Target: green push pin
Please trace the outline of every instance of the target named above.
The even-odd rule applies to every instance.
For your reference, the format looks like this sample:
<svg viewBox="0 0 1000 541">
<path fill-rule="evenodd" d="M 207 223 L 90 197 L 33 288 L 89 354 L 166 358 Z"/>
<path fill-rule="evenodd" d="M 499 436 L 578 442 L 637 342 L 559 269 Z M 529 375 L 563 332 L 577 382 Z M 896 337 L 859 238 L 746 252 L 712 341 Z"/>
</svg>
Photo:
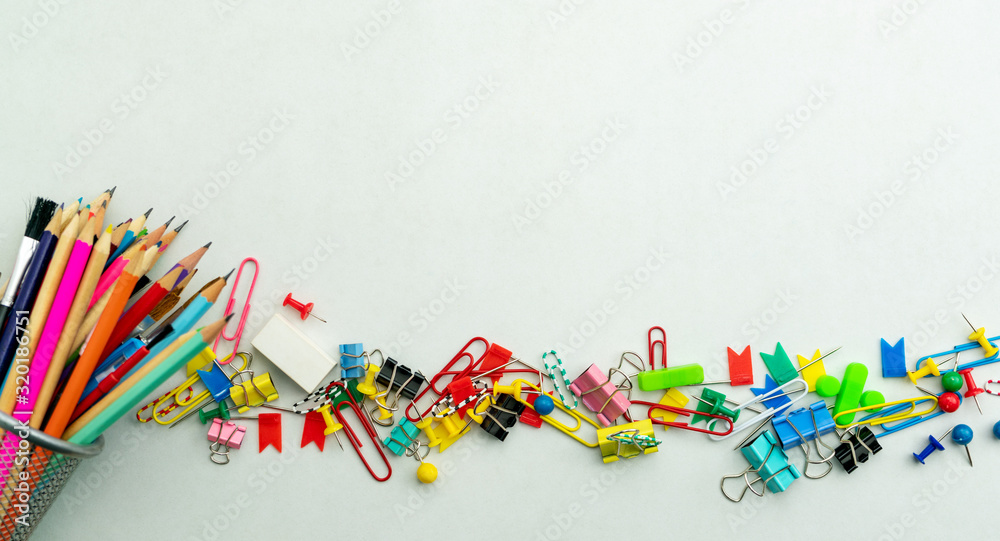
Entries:
<svg viewBox="0 0 1000 541">
<path fill-rule="evenodd" d="M 860 400 L 860 404 L 862 407 L 869 408 L 871 412 L 878 412 L 882 410 L 882 407 L 874 408 L 870 408 L 871 406 L 885 403 L 885 399 L 883 394 L 877 391 L 871 390 L 863 392 Z"/>
<path fill-rule="evenodd" d="M 955 392 L 959 390 L 963 387 L 964 382 L 962 377 L 959 373 L 952 371 L 941 376 L 942 387 L 947 391 Z"/>
</svg>

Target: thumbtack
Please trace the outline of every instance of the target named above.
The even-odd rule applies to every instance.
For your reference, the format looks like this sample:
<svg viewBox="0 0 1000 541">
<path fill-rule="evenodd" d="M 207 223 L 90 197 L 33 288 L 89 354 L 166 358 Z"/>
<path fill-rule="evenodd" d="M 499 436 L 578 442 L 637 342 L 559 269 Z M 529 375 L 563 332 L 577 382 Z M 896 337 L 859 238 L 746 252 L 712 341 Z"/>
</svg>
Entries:
<svg viewBox="0 0 1000 541">
<path fill-rule="evenodd" d="M 936 450 L 943 451 L 944 447 L 939 440 L 930 435 L 928 436 L 930 444 L 919 453 L 913 453 L 913 455 L 921 464 L 925 464 L 925 460 Z M 947 437 L 952 431 L 954 428 L 948 430 L 940 439 Z"/>
<path fill-rule="evenodd" d="M 994 346 L 986 339 L 984 327 L 976 328 L 963 313 L 962 316 L 972 329 L 973 333 L 969 336 L 969 340 L 976 340 L 984 350 L 986 359 L 987 358 L 995 357 L 1000 349 Z"/>
<path fill-rule="evenodd" d="M 309 315 L 325 323 L 327 321 L 311 313 L 315 303 L 304 304 L 292 298 L 291 292 L 285 296 L 282 306 L 290 306 L 295 310 L 299 312 L 302 320 L 306 320 Z"/>
<path fill-rule="evenodd" d="M 934 359 L 928 357 L 928 358 L 924 360 L 923 367 L 914 372 L 907 372 L 908 377 L 915 386 L 917 379 L 919 379 L 932 374 L 937 377 L 941 375 L 937 364 L 932 360 Z"/>
<path fill-rule="evenodd" d="M 969 444 L 973 438 L 973 430 L 968 425 L 962 424 L 958 424 L 953 428 L 952 435 L 952 439 L 954 443 L 961 445 L 965 447 L 970 464 L 970 466 L 973 466 L 973 462 L 969 448 Z"/>
<path fill-rule="evenodd" d="M 981 414 L 983 413 L 980 405 L 978 401 L 978 395 L 984 392 L 984 389 L 977 386 L 971 374 L 973 368 L 967 368 L 959 371 L 965 379 L 965 382 L 967 389 L 963 396 L 967 397 L 973 397 Z"/>
</svg>

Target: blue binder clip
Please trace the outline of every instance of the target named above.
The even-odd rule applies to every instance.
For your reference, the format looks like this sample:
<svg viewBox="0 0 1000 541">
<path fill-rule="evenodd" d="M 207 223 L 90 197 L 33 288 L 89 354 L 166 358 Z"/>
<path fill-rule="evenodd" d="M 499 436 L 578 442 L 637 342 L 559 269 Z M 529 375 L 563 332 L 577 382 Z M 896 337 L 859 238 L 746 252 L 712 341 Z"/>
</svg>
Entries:
<svg viewBox="0 0 1000 541">
<path fill-rule="evenodd" d="M 393 428 L 390 434 L 383 442 L 386 448 L 395 455 L 402 456 L 410 447 L 420 433 L 420 430 L 404 416 L 396 427 Z"/>
<path fill-rule="evenodd" d="M 749 444 L 741 448 L 741 452 L 750 464 L 743 472 L 722 477 L 721 487 L 723 494 L 732 501 L 737 502 L 741 501 L 748 489 L 761 498 L 767 490 L 776 493 L 785 491 L 797 478 L 801 477 L 801 473 L 796 467 L 788 462 L 787 456 L 777 443 L 775 437 L 771 431 L 767 430 Z M 725 486 L 726 479 L 741 478 L 745 481 L 745 487 L 737 499 L 726 493 Z M 759 491 L 752 485 L 762 483 L 765 487 Z M 752 480 L 748 476 L 752 473 L 756 473 L 758 477 Z"/>
<path fill-rule="evenodd" d="M 801 408 L 786 414 L 775 416 L 773 420 L 773 426 L 784 451 L 794 447 L 813 440 L 818 437 L 834 431 L 835 425 L 824 400 L 820 400 L 814 403 L 807 408 Z"/>
<path fill-rule="evenodd" d="M 363 343 L 353 343 L 339 345 L 341 373 L 341 379 L 356 378 L 360 378 L 365 376 L 365 359 Z"/>
</svg>

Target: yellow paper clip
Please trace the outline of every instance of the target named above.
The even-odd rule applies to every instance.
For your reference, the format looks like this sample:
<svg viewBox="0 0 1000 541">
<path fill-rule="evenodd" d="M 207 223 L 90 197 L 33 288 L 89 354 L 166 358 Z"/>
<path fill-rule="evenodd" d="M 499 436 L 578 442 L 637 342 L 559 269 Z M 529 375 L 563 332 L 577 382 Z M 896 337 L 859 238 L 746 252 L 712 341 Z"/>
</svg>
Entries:
<svg viewBox="0 0 1000 541">
<path fill-rule="evenodd" d="M 575 434 L 582 426 L 583 422 L 587 422 L 596 429 L 602 429 L 596 422 L 574 410 L 569 410 L 562 405 L 561 401 L 553 401 L 555 408 L 567 414 L 576 421 L 576 425 L 572 428 L 557 420 L 551 415 L 540 415 L 541 419 L 585 446 L 593 448 L 598 446 L 598 441 L 591 442 L 587 441 Z M 509 385 L 494 385 L 493 390 L 493 395 L 504 393 L 514 396 L 520 402 L 534 410 L 533 406 L 521 396 L 522 392 L 533 392 L 541 395 L 541 390 L 533 384 L 522 379 L 516 379 Z"/>
<path fill-rule="evenodd" d="M 181 397 L 181 393 L 199 382 L 200 378 L 196 373 L 169 392 L 148 405 L 152 409 L 151 419 L 162 425 L 169 425 L 183 418 L 198 407 L 204 401 L 211 398 L 211 394 L 208 389 L 196 394 L 189 395 L 186 399 Z M 173 399 L 175 405 L 181 409 L 174 408 L 166 411 L 176 411 L 176 414 L 168 419 L 164 419 L 160 416 L 166 403 L 169 399 Z M 251 357 L 245 353 L 236 353 L 242 360 L 243 365 L 236 370 L 240 371 L 245 370 Z M 206 355 L 206 350 L 214 361 L 214 352 L 208 347 L 199 355 Z M 220 362 L 227 361 L 233 355 L 231 354 Z"/>
<path fill-rule="evenodd" d="M 900 400 L 856 408 L 840 412 L 834 415 L 833 419 L 837 428 L 845 428 L 850 426 L 865 425 L 877 426 L 886 423 L 904 420 L 922 416 L 932 412 L 937 408 L 938 396 L 927 395 L 920 397 Z M 901 404 L 910 404 L 909 407 L 900 412 L 887 415 L 879 415 L 868 417 L 858 421 L 845 424 L 838 423 L 836 418 L 849 414 L 869 412 L 874 413 L 886 408 Z M 926 411 L 915 412 L 917 404 L 925 401 L 930 402 L 930 406 Z"/>
<path fill-rule="evenodd" d="M 230 396 L 234 403 L 238 405 L 238 412 L 245 413 L 251 407 L 255 407 L 267 402 L 271 402 L 279 397 L 268 372 L 264 373 L 249 380 L 235 385 L 231 389 Z"/>
</svg>

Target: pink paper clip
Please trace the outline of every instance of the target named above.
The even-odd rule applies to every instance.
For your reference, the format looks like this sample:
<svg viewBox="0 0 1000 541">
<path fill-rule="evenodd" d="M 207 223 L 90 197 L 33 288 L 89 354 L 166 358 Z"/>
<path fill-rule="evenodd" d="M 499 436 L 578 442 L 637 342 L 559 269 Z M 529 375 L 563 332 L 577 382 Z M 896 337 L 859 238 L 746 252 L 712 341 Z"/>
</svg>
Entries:
<svg viewBox="0 0 1000 541">
<path fill-rule="evenodd" d="M 573 381 L 569 388 L 575 395 L 579 396 L 586 407 L 597 414 L 598 419 L 604 427 L 611 426 L 618 417 L 627 412 L 630 405 L 629 399 L 610 380 L 596 364 L 592 364 L 589 368 Z"/>
<path fill-rule="evenodd" d="M 241 275 L 247 263 L 253 263 L 255 268 L 252 280 L 244 301 L 241 315 L 238 320 L 237 326 L 234 333 L 228 335 L 225 326 L 217 337 L 212 348 L 218 358 L 223 358 L 219 351 L 219 344 L 220 340 L 224 339 L 233 343 L 233 352 L 238 351 L 240 342 L 246 321 L 250 312 L 250 302 L 255 286 L 259 271 L 259 264 L 257 260 L 251 256 L 242 261 L 237 272 L 226 307 L 223 318 L 234 313 L 234 309 L 235 299 L 240 282 Z M 227 364 L 228 362 L 219 361 L 223 364 Z M 231 361 L 235 356 L 230 356 Z"/>
</svg>

